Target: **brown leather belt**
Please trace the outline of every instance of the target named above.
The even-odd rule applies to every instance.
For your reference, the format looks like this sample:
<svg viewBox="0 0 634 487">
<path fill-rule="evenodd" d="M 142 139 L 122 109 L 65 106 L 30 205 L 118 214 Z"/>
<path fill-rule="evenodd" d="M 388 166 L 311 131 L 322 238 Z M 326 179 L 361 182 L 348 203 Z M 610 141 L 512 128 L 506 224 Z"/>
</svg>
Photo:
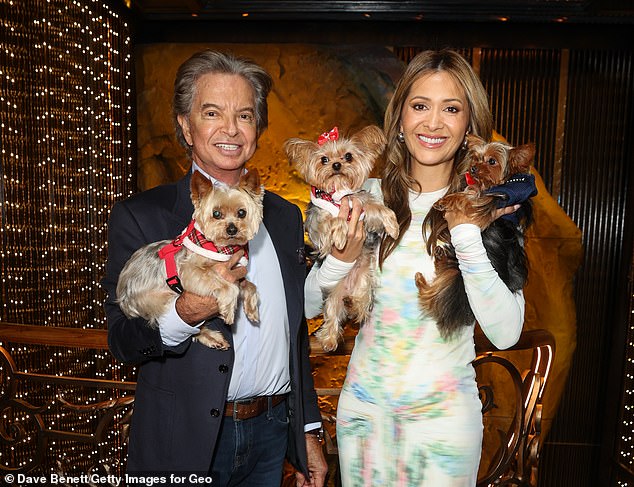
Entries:
<svg viewBox="0 0 634 487">
<path fill-rule="evenodd" d="M 258 416 L 268 410 L 269 399 L 270 397 L 272 408 L 278 405 L 286 399 L 287 394 L 281 394 L 283 395 L 261 396 L 250 399 L 227 402 L 225 409 L 225 416 L 230 416 L 234 418 L 234 420 L 246 420 Z"/>
</svg>

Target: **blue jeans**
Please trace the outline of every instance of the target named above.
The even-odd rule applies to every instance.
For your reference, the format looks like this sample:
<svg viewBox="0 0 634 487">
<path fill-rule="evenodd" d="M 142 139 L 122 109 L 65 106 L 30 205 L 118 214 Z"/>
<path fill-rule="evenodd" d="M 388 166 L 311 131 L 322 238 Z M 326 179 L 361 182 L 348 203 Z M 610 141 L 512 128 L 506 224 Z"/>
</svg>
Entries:
<svg viewBox="0 0 634 487">
<path fill-rule="evenodd" d="M 284 401 L 271 409 L 270 402 L 268 411 L 256 417 L 245 420 L 235 420 L 229 416 L 224 416 L 210 470 L 214 487 L 230 487 L 234 486 L 249 487 L 277 487 L 281 485 L 284 460 L 287 448 L 289 429 L 289 421 L 287 415 L 286 401 Z"/>
</svg>

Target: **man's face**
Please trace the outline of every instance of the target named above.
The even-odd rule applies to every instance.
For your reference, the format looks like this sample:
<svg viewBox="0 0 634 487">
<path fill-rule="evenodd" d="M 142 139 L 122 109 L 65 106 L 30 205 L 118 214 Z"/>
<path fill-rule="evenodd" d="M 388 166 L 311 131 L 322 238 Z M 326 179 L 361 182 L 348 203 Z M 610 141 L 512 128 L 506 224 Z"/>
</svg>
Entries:
<svg viewBox="0 0 634 487">
<path fill-rule="evenodd" d="M 244 166 L 255 152 L 257 143 L 257 132 L 255 112 L 255 101 L 252 86 L 241 76 L 232 74 L 210 73 L 200 77 L 196 83 L 196 90 L 189 117 L 179 116 L 178 121 L 183 130 L 184 138 L 191 147 L 193 160 L 209 175 L 228 184 L 236 184 Z"/>
</svg>

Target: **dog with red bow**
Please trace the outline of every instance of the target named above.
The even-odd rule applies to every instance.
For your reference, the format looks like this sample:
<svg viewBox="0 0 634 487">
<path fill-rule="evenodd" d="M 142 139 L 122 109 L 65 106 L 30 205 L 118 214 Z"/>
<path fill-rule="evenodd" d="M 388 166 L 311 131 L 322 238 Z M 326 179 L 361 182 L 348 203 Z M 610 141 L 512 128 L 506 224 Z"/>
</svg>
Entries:
<svg viewBox="0 0 634 487">
<path fill-rule="evenodd" d="M 533 175 L 529 173 L 535 153 L 535 146 L 531 143 L 514 147 L 501 142 L 487 142 L 474 135 L 467 135 L 467 153 L 461 165 L 465 169 L 464 190 L 447 195 L 436 202 L 423 222 L 423 235 L 427 250 L 434 258 L 435 276 L 433 282 L 428 282 L 420 272 L 416 273 L 415 280 L 419 293 L 419 303 L 422 309 L 434 318 L 443 337 L 448 338 L 464 326 L 473 323 L 475 319 L 468 300 L 444 213 L 448 211 L 456 211 L 469 216 L 482 230 L 482 240 L 488 256 L 495 270 L 512 292 L 520 291 L 525 285 L 528 274 L 528 264 L 523 242 L 525 231 L 532 221 L 532 206 L 529 199 L 537 193 Z M 521 207 L 514 213 L 495 219 L 495 209 L 517 204 Z"/>
<path fill-rule="evenodd" d="M 341 251 L 347 242 L 347 221 L 338 217 L 342 198 L 347 196 L 359 199 L 363 209 L 362 217 L 366 234 L 363 251 L 346 277 L 329 293 L 324 302 L 323 323 L 315 335 L 326 352 L 336 349 L 342 337 L 342 328 L 347 317 L 361 323 L 369 317 L 372 306 L 376 277 L 376 249 L 382 235 L 386 233 L 396 239 L 400 231 L 395 214 L 373 195 L 362 189 L 376 162 L 382 155 L 386 145 L 385 135 L 378 126 L 372 125 L 366 127 L 349 137 L 341 136 L 337 127 L 321 135 L 317 142 L 292 137 L 284 143 L 284 149 L 288 158 L 311 188 L 311 199 L 307 206 L 305 227 L 310 241 L 315 248 L 315 257 L 319 262 L 332 252 L 333 246 Z"/>
<path fill-rule="evenodd" d="M 259 296 L 255 285 L 247 280 L 241 283 L 231 283 L 224 279 L 214 268 L 219 262 L 228 261 L 235 252 L 244 251 L 240 264 L 246 266 L 248 257 L 248 243 L 257 232 L 263 217 L 263 201 L 264 191 L 260 184 L 257 169 L 252 169 L 242 176 L 237 186 L 215 185 L 197 170 L 191 176 L 191 197 L 194 208 L 191 222 L 176 239 L 153 242 L 138 249 L 127 262 L 119 277 L 116 290 L 118 304 L 128 318 L 143 317 L 151 327 L 158 327 L 157 319 L 165 313 L 170 305 L 184 290 L 203 296 L 213 296 L 217 300 L 220 316 L 228 326 L 233 324 L 239 296 L 243 301 L 243 308 L 250 321 L 259 322 Z M 229 344 L 220 332 L 203 327 L 193 339 L 211 348 L 228 349 Z"/>
</svg>

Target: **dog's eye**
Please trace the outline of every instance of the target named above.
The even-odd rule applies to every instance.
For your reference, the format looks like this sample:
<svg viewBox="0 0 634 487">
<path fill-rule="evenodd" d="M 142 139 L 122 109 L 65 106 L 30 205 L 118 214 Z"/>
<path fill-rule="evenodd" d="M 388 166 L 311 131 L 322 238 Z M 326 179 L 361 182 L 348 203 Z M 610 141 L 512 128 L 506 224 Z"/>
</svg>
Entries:
<svg viewBox="0 0 634 487">
<path fill-rule="evenodd" d="M 344 158 L 346 162 L 351 162 L 353 158 L 352 154 L 348 152 L 349 153 L 345 153 Z"/>
<path fill-rule="evenodd" d="M 322 156 L 321 159 L 322 164 L 328 164 L 329 162 L 329 158 L 326 156 Z"/>
<path fill-rule="evenodd" d="M 222 213 L 221 211 L 216 209 L 217 210 L 214 210 L 212 214 L 213 218 L 217 219 L 221 219 L 222 217 Z"/>
<path fill-rule="evenodd" d="M 241 219 L 245 218 L 247 214 L 247 211 L 244 209 L 239 209 L 237 212 L 237 217 Z"/>
<path fill-rule="evenodd" d="M 493 165 L 497 164 L 497 160 L 494 158 L 489 158 L 487 161 L 487 162 L 489 165 Z"/>
</svg>

